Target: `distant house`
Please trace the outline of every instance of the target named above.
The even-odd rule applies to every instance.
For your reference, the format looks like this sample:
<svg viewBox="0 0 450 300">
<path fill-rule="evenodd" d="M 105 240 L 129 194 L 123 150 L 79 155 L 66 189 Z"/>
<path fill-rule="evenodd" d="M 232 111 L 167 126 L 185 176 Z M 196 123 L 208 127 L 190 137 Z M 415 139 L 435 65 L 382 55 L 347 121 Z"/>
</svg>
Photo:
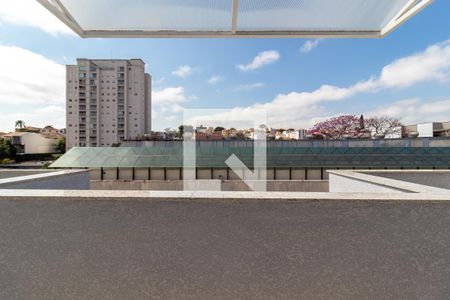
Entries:
<svg viewBox="0 0 450 300">
<path fill-rule="evenodd" d="M 59 130 L 49 125 L 45 126 L 44 128 L 40 129 L 40 133 L 46 135 L 55 135 L 59 134 Z"/>
<path fill-rule="evenodd" d="M 289 129 L 284 132 L 284 134 L 286 139 L 291 140 L 301 140 L 306 139 L 307 131 L 304 129 L 297 130 L 293 129 Z"/>
<path fill-rule="evenodd" d="M 222 134 L 224 138 L 229 138 L 231 139 L 236 138 L 237 134 L 237 130 L 233 128 L 229 129 L 224 129 L 222 130 Z"/>
<path fill-rule="evenodd" d="M 195 131 L 198 133 L 204 133 L 206 134 L 207 133 L 207 129 L 209 128 L 202 126 L 204 125 L 199 125 L 201 126 L 196 127 Z"/>
<path fill-rule="evenodd" d="M 42 135 L 38 133 L 30 132 L 12 132 L 5 135 L 4 138 L 9 139 L 19 154 L 35 154 L 54 153 L 56 152 L 55 148 L 56 140 L 52 138 L 47 138 Z"/>
<path fill-rule="evenodd" d="M 58 131 L 59 135 L 64 136 L 66 136 L 66 128 L 61 128 L 63 129 L 58 129 Z"/>
<path fill-rule="evenodd" d="M 209 134 L 209 139 L 214 140 L 220 140 L 224 139 L 223 135 L 221 131 L 215 131 L 217 132 L 213 132 L 210 136 Z"/>
<path fill-rule="evenodd" d="M 403 126 L 402 130 L 403 136 L 417 135 L 419 138 L 432 137 L 450 137 L 450 121 L 448 122 L 440 122 L 422 123 L 420 124 Z"/>
<path fill-rule="evenodd" d="M 195 137 L 196 140 L 207 140 L 207 136 L 205 132 L 196 132 Z"/>
</svg>

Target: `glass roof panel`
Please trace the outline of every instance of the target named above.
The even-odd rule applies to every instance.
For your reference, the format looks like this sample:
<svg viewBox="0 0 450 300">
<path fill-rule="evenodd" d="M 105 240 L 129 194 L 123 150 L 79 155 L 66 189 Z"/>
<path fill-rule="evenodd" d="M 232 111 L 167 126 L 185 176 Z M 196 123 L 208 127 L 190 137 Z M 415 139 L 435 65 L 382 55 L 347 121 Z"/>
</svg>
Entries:
<svg viewBox="0 0 450 300">
<path fill-rule="evenodd" d="M 332 30 L 370 30 L 380 31 L 410 0 L 302 0 L 304 1 L 292 0 L 277 1 L 269 0 L 240 0 L 239 5 L 238 30 Z"/>
<path fill-rule="evenodd" d="M 195 31 L 199 30 L 218 31 L 230 30 L 231 23 L 232 1 L 214 0 L 103 0 L 61 0 L 61 2 L 84 30 L 168 30 Z"/>
<path fill-rule="evenodd" d="M 267 152 L 267 162 L 269 167 L 300 167 L 311 166 L 332 167 L 337 166 L 348 167 L 352 166 L 359 167 L 366 167 L 377 166 L 386 167 L 390 166 L 405 167 L 432 166 L 449 168 L 450 164 L 450 147 L 442 147 L 407 148 L 403 147 L 364 147 L 356 148 L 352 147 L 322 148 L 293 148 L 297 151 L 279 151 L 285 149 L 268 147 Z M 164 148 L 151 147 L 155 154 L 136 155 L 135 152 L 145 152 L 146 148 L 134 149 L 126 147 L 112 148 L 73 148 L 53 163 L 50 167 L 63 168 L 134 167 L 182 167 L 182 156 L 180 151 L 162 154 L 157 153 Z M 253 155 L 247 152 L 245 148 L 234 147 L 234 149 L 228 148 L 231 152 L 218 154 L 223 148 L 215 148 L 212 154 L 197 155 L 197 166 L 206 167 L 226 167 L 225 161 L 233 151 L 245 165 L 249 166 L 253 165 Z"/>
<path fill-rule="evenodd" d="M 36 0 L 39 2 L 68 26 L 82 37 L 228 37 L 233 36 L 270 37 L 274 36 L 287 37 L 377 37 L 384 36 L 432 2 L 432 0 L 57 0 L 54 5 L 45 0 Z"/>
</svg>

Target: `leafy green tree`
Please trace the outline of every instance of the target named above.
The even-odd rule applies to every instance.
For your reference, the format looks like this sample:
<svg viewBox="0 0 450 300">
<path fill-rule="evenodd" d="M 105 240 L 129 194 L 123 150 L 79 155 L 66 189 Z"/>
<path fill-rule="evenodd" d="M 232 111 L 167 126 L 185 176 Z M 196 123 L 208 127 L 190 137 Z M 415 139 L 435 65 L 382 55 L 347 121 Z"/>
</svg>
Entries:
<svg viewBox="0 0 450 300">
<path fill-rule="evenodd" d="M 17 152 L 16 148 L 12 145 L 10 141 L 5 139 L 0 139 L 0 160 L 8 159 L 10 160 L 14 160 L 16 157 Z"/>
<path fill-rule="evenodd" d="M 65 137 L 62 137 L 58 138 L 55 148 L 58 153 L 65 153 L 66 149 L 66 139 Z"/>
<path fill-rule="evenodd" d="M 218 126 L 214 129 L 214 132 L 220 131 L 221 133 L 222 131 L 223 130 L 226 128 L 219 126 Z"/>
</svg>

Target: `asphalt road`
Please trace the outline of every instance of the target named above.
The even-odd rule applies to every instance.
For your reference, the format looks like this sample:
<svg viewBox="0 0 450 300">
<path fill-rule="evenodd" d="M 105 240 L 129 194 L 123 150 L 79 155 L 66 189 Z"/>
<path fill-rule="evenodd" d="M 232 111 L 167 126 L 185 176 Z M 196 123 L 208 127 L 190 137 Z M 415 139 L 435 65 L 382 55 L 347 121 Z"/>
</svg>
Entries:
<svg viewBox="0 0 450 300">
<path fill-rule="evenodd" d="M 450 299 L 450 204 L 398 203 L 370 202 L 366 203 L 336 202 L 216 202 L 74 201 L 0 201 L 0 299 Z"/>
</svg>

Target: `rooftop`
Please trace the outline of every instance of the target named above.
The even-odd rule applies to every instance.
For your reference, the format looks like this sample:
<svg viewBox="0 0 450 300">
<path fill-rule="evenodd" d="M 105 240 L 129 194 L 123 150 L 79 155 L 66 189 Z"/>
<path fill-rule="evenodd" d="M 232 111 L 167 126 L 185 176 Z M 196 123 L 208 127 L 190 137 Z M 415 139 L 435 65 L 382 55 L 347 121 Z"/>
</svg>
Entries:
<svg viewBox="0 0 450 300">
<path fill-rule="evenodd" d="M 433 0 L 341 0 L 337 1 L 321 0 L 298 1 L 254 0 L 230 0 L 226 1 L 208 0 L 145 1 L 133 0 L 128 1 L 116 0 L 37 0 L 45 7 L 78 34 L 82 37 L 243 37 L 383 37 L 431 3 Z"/>
</svg>

